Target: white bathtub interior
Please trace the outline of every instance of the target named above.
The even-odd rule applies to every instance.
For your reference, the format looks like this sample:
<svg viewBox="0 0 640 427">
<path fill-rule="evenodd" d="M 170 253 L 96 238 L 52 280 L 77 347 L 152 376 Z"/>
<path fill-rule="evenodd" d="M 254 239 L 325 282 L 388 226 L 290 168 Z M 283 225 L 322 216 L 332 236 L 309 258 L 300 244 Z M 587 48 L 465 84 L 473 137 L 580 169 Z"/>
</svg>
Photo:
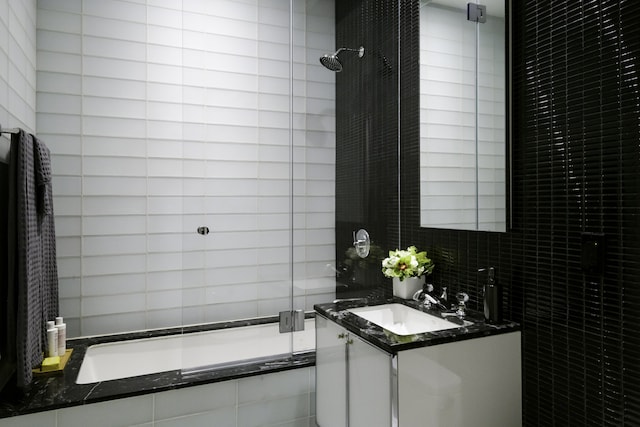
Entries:
<svg viewBox="0 0 640 427">
<path fill-rule="evenodd" d="M 293 346 L 293 352 L 311 351 L 315 349 L 314 319 L 306 319 L 304 331 L 281 334 L 277 323 L 223 329 L 179 335 L 132 340 L 93 345 L 88 348 L 75 383 L 86 384 L 176 370 L 196 370 L 203 367 L 229 366 L 241 364 L 252 360 L 269 358 L 274 356 L 290 354 Z"/>
</svg>

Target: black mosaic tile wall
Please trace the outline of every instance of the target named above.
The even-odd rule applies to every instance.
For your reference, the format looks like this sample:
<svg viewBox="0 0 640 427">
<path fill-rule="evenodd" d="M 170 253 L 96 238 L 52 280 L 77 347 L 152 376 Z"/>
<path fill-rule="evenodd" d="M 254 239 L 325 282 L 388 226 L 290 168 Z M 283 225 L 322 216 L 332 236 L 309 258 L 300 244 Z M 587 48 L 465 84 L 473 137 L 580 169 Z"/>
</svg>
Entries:
<svg viewBox="0 0 640 427">
<path fill-rule="evenodd" d="M 336 47 L 366 48 L 363 58 L 352 52 L 342 52 L 339 57 L 344 66 L 343 71 L 336 74 L 336 253 L 338 276 L 337 296 L 344 298 L 367 295 L 387 288 L 379 265 L 390 245 L 395 247 L 398 237 L 398 204 L 397 187 L 398 165 L 397 151 L 398 131 L 398 74 L 397 69 L 398 33 L 397 2 L 385 0 L 368 1 L 336 0 Z M 353 232 L 362 228 L 367 230 L 372 240 L 371 255 L 365 259 L 358 258 L 353 249 Z"/>
<path fill-rule="evenodd" d="M 415 244 L 426 249 L 436 262 L 435 283 L 470 293 L 473 308 L 479 308 L 483 280 L 476 272 L 477 267 L 495 265 L 504 293 L 505 316 L 523 324 L 523 417 L 525 426 L 640 426 L 640 2 L 592 0 L 568 1 L 513 0 L 514 27 L 512 185 L 512 224 L 507 234 L 419 228 L 417 54 L 418 0 L 400 0 L 401 124 L 401 245 Z M 390 247 L 398 244 L 390 194 L 367 201 L 367 209 L 385 212 L 377 220 L 389 220 L 385 241 Z M 589 268 L 590 251 L 583 251 L 583 241 L 602 235 L 605 249 L 595 260 L 595 268 Z M 337 200 L 337 212 L 348 210 L 357 185 L 349 183 Z M 369 85 L 362 79 L 351 86 L 355 92 L 337 102 L 346 102 Z M 356 177 L 353 171 L 338 169 L 338 186 Z M 389 147 L 387 161 L 380 160 L 376 167 L 393 165 L 395 152 Z M 388 180 L 392 171 L 375 170 L 385 176 L 375 184 Z M 352 156 L 357 150 L 338 150 L 338 156 Z M 339 169 L 358 160 L 339 159 Z M 357 9 L 357 2 L 348 2 L 345 13 Z M 379 289 L 389 285 L 384 280 L 374 278 Z M 339 128 L 344 120 L 356 120 L 355 114 L 338 120 Z M 369 133 L 369 139 L 391 140 Z M 356 19 L 342 22 L 353 26 Z"/>
<path fill-rule="evenodd" d="M 529 426 L 640 426 L 640 313 L 637 309 L 640 296 L 640 1 L 514 1 L 513 75 L 512 224 L 508 233 L 465 232 L 419 228 L 417 187 L 403 199 L 402 240 L 426 247 L 436 260 L 436 282 L 467 291 L 478 308 L 483 280 L 476 272 L 478 266 L 496 265 L 499 279 L 505 290 L 504 304 L 506 316 L 523 324 L 523 347 L 524 425 Z M 412 84 L 408 83 L 401 96 L 404 114 L 402 127 L 404 183 L 417 183 L 417 113 Z M 604 249 L 591 269 L 587 250 L 583 255 L 583 239 L 595 239 L 603 233 Z M 416 79 L 414 72 L 403 74 L 403 79 Z M 415 40 L 416 34 L 405 34 L 403 40 Z"/>
</svg>

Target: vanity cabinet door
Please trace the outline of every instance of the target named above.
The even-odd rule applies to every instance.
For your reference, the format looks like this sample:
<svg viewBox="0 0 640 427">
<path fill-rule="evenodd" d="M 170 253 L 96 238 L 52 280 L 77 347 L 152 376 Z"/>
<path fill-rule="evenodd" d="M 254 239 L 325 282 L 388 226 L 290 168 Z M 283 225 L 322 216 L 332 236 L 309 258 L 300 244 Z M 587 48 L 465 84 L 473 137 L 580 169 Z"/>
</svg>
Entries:
<svg viewBox="0 0 640 427">
<path fill-rule="evenodd" d="M 316 422 L 319 427 L 391 427 L 391 357 L 387 354 L 334 323 L 321 316 L 316 316 Z"/>
<path fill-rule="evenodd" d="M 321 316 L 316 316 L 316 422 L 319 427 L 347 427 L 347 401 L 346 388 L 347 368 L 346 364 L 347 358 L 347 344 L 344 335 L 346 331 L 334 323 Z"/>
<path fill-rule="evenodd" d="M 391 427 L 391 404 L 392 400 L 391 391 L 391 356 L 351 333 L 348 347 L 349 367 L 349 427 Z"/>
</svg>

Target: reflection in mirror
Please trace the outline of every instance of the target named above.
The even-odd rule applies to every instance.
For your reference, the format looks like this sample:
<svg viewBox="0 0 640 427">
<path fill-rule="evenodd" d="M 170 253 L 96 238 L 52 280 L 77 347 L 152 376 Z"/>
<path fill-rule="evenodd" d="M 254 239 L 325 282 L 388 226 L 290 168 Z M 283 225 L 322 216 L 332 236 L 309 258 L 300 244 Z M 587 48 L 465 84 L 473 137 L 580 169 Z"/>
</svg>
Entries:
<svg viewBox="0 0 640 427">
<path fill-rule="evenodd" d="M 503 0 L 482 1 L 486 9 L 481 11 L 478 21 L 466 19 L 468 15 L 474 15 L 476 5 L 456 0 L 420 0 L 420 166 L 421 226 L 453 229 L 499 231 L 506 231 L 506 136 L 505 5 Z"/>
</svg>

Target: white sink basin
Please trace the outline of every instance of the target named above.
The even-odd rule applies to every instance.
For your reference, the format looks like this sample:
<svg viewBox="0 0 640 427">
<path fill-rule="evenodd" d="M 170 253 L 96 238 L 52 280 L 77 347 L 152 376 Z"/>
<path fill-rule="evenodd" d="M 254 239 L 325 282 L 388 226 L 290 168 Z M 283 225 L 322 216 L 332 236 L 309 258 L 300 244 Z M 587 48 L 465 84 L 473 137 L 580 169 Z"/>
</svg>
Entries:
<svg viewBox="0 0 640 427">
<path fill-rule="evenodd" d="M 373 323 L 397 335 L 408 335 L 458 328 L 461 326 L 441 318 L 431 315 L 401 304 L 393 303 L 374 306 L 362 307 L 346 310 Z"/>
</svg>

